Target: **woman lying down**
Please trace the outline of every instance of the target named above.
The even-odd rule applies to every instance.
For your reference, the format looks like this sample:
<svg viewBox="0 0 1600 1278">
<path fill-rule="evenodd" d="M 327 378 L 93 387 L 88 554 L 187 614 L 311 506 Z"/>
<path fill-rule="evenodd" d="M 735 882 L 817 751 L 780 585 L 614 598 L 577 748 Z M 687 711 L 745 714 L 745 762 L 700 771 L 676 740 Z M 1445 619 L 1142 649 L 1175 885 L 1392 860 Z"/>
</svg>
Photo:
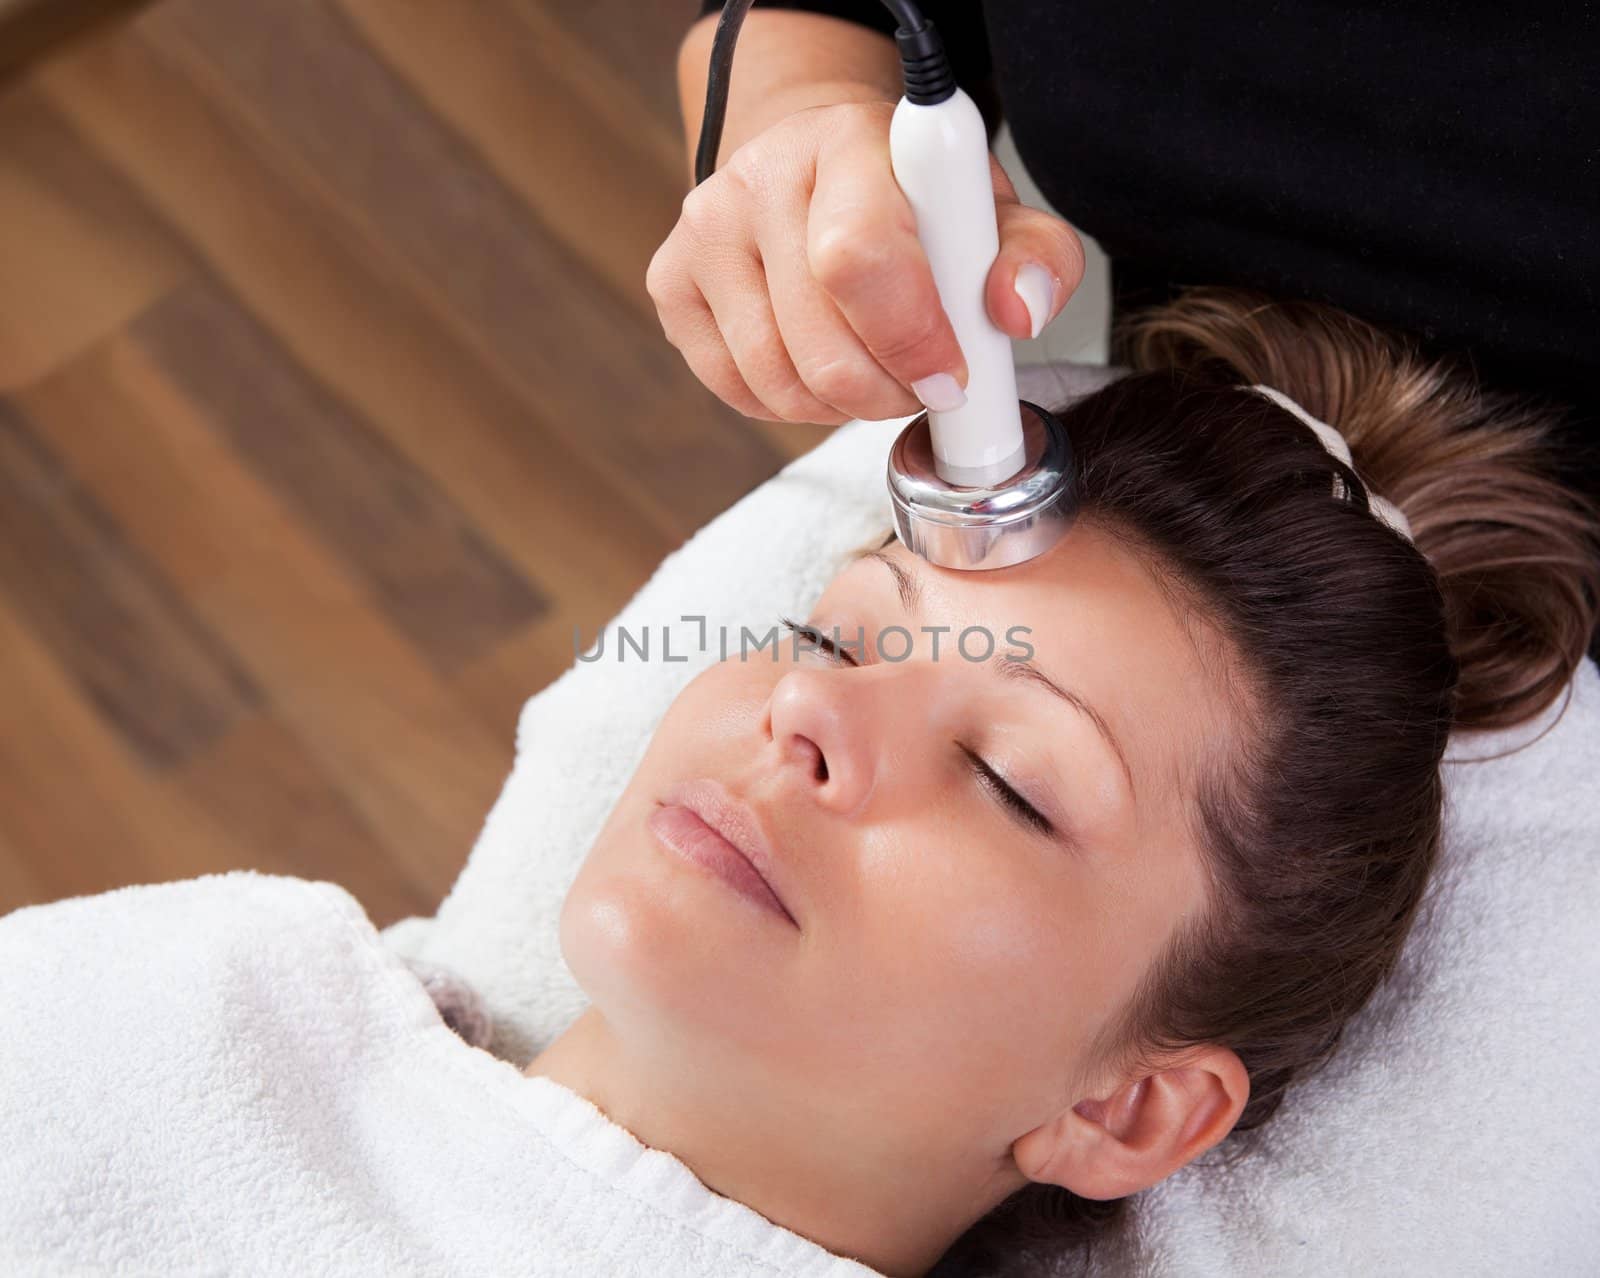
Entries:
<svg viewBox="0 0 1600 1278">
<path fill-rule="evenodd" d="M 421 986 L 337 888 L 239 876 L 141 888 L 20 911 L 1 922 L 0 1268 L 6 1272 L 938 1275 L 1029 1272 L 1029 1258 L 1086 1254 L 1138 1192 L 1273 1116 L 1289 1086 L 1318 1067 L 1397 960 L 1440 845 L 1442 756 L 1450 729 L 1514 726 L 1551 704 L 1585 654 L 1600 595 L 1600 525 L 1593 505 L 1556 482 L 1549 420 L 1331 310 L 1197 291 L 1137 320 L 1118 349 L 1136 372 L 1064 410 L 1083 500 L 1075 527 L 1045 557 L 987 574 L 935 569 L 891 538 L 845 565 L 773 660 L 726 660 L 700 673 L 673 703 L 572 884 L 560 917 L 561 951 L 592 1005 L 521 1072 L 447 1030 Z M 704 830 L 664 795 L 710 810 L 699 777 L 755 815 L 742 840 L 769 844 L 765 875 L 736 888 L 691 859 Z M 953 635 L 980 625 L 1033 668 L 952 659 Z M 195 890 L 187 924 L 140 902 L 183 886 Z M 886 660 L 875 636 L 894 625 L 916 636 L 912 660 Z"/>
</svg>

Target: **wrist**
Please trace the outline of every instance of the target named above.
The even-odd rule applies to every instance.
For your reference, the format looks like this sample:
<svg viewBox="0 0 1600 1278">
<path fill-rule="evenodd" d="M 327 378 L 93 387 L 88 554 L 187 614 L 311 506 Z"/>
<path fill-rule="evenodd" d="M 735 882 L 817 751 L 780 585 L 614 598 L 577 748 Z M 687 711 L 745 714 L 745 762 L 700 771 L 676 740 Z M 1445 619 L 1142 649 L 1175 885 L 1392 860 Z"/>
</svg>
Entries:
<svg viewBox="0 0 1600 1278">
<path fill-rule="evenodd" d="M 725 149 L 729 155 L 744 140 L 753 137 L 794 113 L 812 108 L 850 103 L 886 103 L 892 106 L 898 102 L 902 94 L 898 86 L 892 93 L 880 85 L 847 80 L 837 80 L 793 85 L 770 94 L 748 117 L 748 123 L 739 142 Z"/>
<path fill-rule="evenodd" d="M 786 116 L 811 107 L 856 101 L 898 101 L 903 92 L 899 56 L 894 40 L 877 31 L 840 18 L 800 10 L 756 9 L 745 18 L 734 57 L 717 167 L 740 146 Z M 704 111 L 708 68 L 716 23 L 715 15 L 705 15 L 689 29 L 678 51 L 677 82 L 691 175 Z"/>
</svg>

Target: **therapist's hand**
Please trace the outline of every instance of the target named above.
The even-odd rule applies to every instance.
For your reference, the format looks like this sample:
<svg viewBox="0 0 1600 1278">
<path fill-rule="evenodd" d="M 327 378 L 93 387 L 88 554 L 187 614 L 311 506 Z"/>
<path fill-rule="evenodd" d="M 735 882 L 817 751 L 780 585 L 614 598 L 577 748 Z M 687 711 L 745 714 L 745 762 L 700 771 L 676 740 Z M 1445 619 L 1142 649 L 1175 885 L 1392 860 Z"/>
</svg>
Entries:
<svg viewBox="0 0 1600 1278">
<path fill-rule="evenodd" d="M 667 338 L 706 387 L 739 412 L 753 419 L 838 424 L 855 417 L 876 420 L 959 406 L 968 378 L 967 366 L 942 305 L 907 202 L 894 179 L 888 148 L 892 102 L 845 102 L 795 111 L 748 140 L 684 199 L 681 217 L 650 262 L 645 281 Z M 1058 312 L 1082 278 L 1084 258 L 1079 237 L 1061 218 L 1019 204 L 1012 182 L 990 154 L 1001 247 L 986 282 L 986 308 L 998 328 L 1019 339 L 1033 336 Z"/>
</svg>

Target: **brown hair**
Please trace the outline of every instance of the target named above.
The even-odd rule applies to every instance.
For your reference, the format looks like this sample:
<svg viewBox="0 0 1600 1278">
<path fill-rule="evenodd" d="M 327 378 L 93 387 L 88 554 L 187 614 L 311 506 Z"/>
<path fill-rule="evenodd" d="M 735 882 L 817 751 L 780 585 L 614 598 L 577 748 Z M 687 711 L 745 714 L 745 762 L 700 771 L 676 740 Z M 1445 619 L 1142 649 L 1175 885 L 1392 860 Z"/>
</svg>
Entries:
<svg viewBox="0 0 1600 1278">
<path fill-rule="evenodd" d="M 1096 521 L 1142 555 L 1178 603 L 1221 637 L 1237 680 L 1235 745 L 1201 762 L 1194 778 L 1195 839 L 1211 876 L 1207 910 L 1179 927 L 1102 1043 L 1102 1057 L 1140 1074 L 1159 1053 L 1210 1043 L 1234 1050 L 1249 1071 L 1251 1094 L 1237 1125 L 1206 1162 L 1232 1165 L 1290 1088 L 1330 1059 L 1346 1024 L 1394 969 L 1437 858 L 1443 797 L 1440 763 L 1450 730 L 1514 726 L 1550 705 L 1582 660 L 1600 609 L 1600 507 L 1556 480 L 1555 409 L 1480 388 L 1461 366 L 1424 358 L 1410 343 L 1319 303 L 1282 303 L 1238 290 L 1192 290 L 1119 326 L 1114 356 L 1134 372 L 1058 412 L 1074 446 L 1082 518 Z M 1038 1182 L 1019 1189 L 953 1243 L 929 1276 L 1021 1274 L 1072 1253 L 1087 1266 L 1089 1245 L 1122 1223 L 1128 1198 L 1095 1202 Z M 1246 387 L 1256 382 L 1277 388 L 1347 437 L 1355 470 L 1338 461 L 1297 416 Z M 1368 512 L 1366 485 L 1401 508 L 1413 529 L 1414 547 Z"/>
</svg>

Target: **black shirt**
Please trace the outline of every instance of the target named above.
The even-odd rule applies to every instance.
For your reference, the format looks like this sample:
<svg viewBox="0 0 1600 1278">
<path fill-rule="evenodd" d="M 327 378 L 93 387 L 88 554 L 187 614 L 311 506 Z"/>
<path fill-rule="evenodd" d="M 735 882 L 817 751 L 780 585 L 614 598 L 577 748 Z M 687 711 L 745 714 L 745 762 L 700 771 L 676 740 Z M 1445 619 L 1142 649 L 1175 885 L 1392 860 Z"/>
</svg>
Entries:
<svg viewBox="0 0 1600 1278">
<path fill-rule="evenodd" d="M 1600 391 L 1594 384 L 1600 257 L 1600 111 L 1596 108 L 1597 24 L 1581 2 L 1454 6 L 1350 0 L 1198 6 L 1166 0 L 1125 0 L 1112 6 L 1047 0 L 921 0 L 919 7 L 943 34 L 958 80 L 995 124 L 1002 111 L 1030 176 L 1057 211 L 1098 240 L 1110 257 L 1116 309 L 1160 299 L 1184 284 L 1243 284 L 1279 297 L 1318 299 L 1419 338 L 1427 351 L 1468 353 L 1485 384 L 1547 396 L 1572 407 L 1565 436 L 1569 477 L 1600 497 Z M 892 35 L 896 21 L 880 0 L 756 0 L 756 6 L 826 12 Z M 720 0 L 702 0 L 701 13 L 720 11 Z"/>
</svg>

